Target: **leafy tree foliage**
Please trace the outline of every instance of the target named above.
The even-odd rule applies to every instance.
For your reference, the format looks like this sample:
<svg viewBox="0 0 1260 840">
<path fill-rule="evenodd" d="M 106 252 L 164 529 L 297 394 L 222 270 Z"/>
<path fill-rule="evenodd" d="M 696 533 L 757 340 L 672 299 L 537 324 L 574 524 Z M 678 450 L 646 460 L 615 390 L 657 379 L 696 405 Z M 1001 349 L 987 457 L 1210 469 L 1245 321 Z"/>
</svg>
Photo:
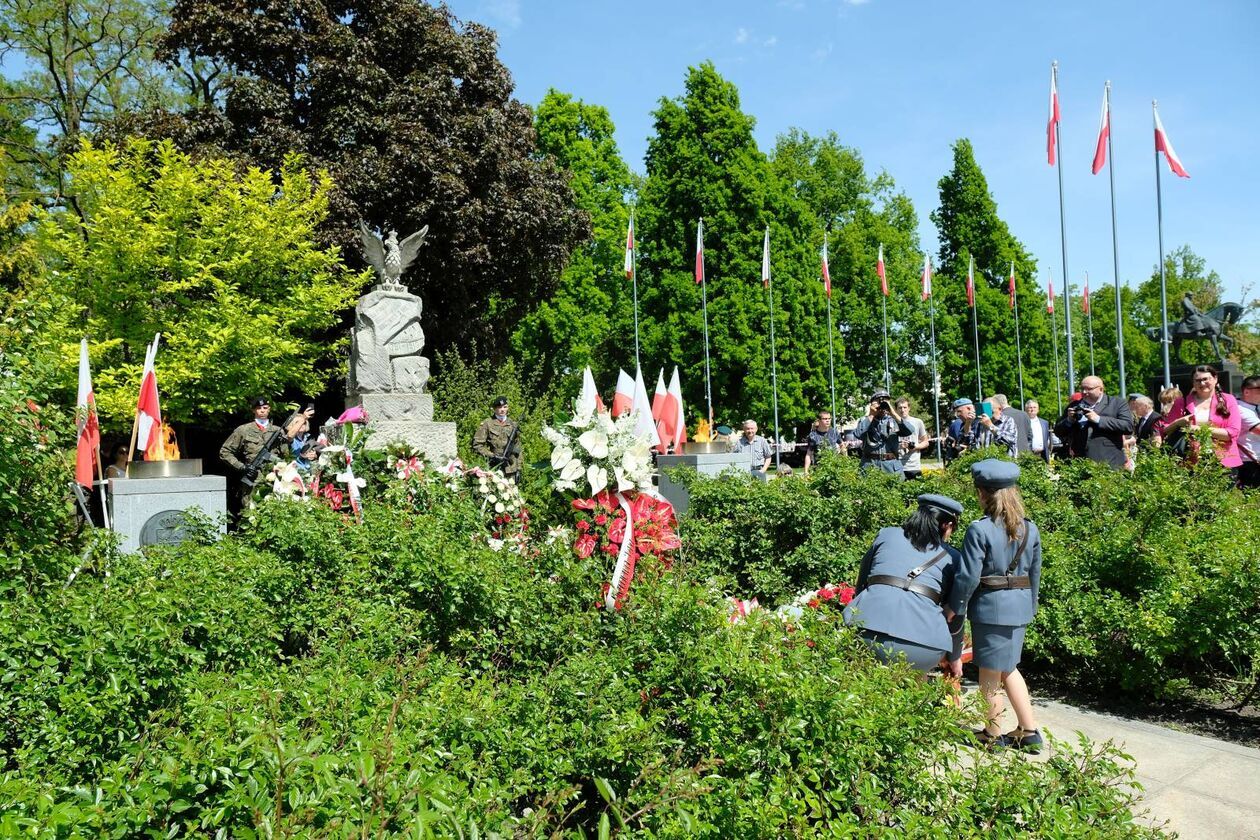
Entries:
<svg viewBox="0 0 1260 840">
<path fill-rule="evenodd" d="M 431 233 L 407 280 L 426 299 L 430 344 L 442 347 L 479 337 L 481 346 L 507 352 L 506 331 L 551 291 L 572 247 L 586 235 L 586 224 L 557 165 L 538 155 L 530 110 L 512 97 L 512 78 L 497 56 L 494 32 L 475 23 L 460 24 L 448 10 L 415 0 L 365 0 L 349 3 L 268 0 L 255 4 L 218 0 L 176 0 L 162 47 L 166 56 L 217 63 L 230 73 L 221 106 L 185 115 L 182 127 L 165 118 L 152 120 L 147 130 L 236 155 L 263 168 L 276 168 L 294 151 L 330 173 L 335 184 L 324 234 L 356 260 L 357 220 L 407 233 L 429 224 Z"/>
<path fill-rule="evenodd" d="M 330 340 L 325 333 L 356 297 L 367 275 L 347 272 L 335 249 L 314 245 L 315 229 L 327 216 L 328 176 L 308 173 L 296 156 L 288 156 L 277 173 L 253 169 L 241 175 L 223 159 L 192 160 L 168 143 L 133 140 L 124 148 L 86 146 L 69 160 L 69 168 L 85 215 L 47 215 L 38 234 L 50 260 L 51 272 L 30 292 L 55 297 L 63 294 L 92 339 L 94 383 L 102 417 L 128 420 L 133 412 L 145 347 L 157 332 L 163 333 L 160 383 L 166 413 L 184 422 L 199 422 L 219 413 L 239 410 L 252 393 L 276 394 L 288 387 L 307 393 L 324 380 L 321 367 L 340 363 L 345 339 Z M 71 382 L 76 334 L 66 336 L 66 382 Z"/>
</svg>

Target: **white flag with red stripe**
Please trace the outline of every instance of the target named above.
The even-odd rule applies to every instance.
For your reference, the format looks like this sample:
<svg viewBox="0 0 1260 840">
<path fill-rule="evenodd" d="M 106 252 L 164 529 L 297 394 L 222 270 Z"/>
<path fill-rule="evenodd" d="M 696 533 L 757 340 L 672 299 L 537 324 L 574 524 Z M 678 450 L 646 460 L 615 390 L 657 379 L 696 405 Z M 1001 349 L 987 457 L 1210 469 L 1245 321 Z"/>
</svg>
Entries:
<svg viewBox="0 0 1260 840">
<path fill-rule="evenodd" d="M 598 412 L 604 412 L 605 408 L 596 387 L 591 369 L 588 365 L 584 370 L 582 389 L 577 404 L 577 414 L 582 415 L 589 415 Z"/>
<path fill-rule="evenodd" d="M 632 212 L 629 219 L 625 248 L 624 269 L 626 279 L 632 279 L 634 272 L 634 218 Z"/>
<path fill-rule="evenodd" d="M 78 484 L 88 487 L 93 485 L 95 469 L 99 462 L 100 430 L 90 372 L 87 338 L 83 338 L 81 342 L 78 377 L 78 389 L 76 405 L 76 417 L 77 433 L 75 477 Z"/>
<path fill-rule="evenodd" d="M 160 338 L 160 333 L 147 349 L 144 364 L 137 406 L 137 448 L 144 453 L 145 460 L 161 460 L 164 454 L 160 451 L 164 443 L 158 388 L 156 384 L 155 358 Z"/>
<path fill-rule="evenodd" d="M 1048 314 L 1054 314 L 1055 294 L 1052 277 L 1048 279 L 1047 308 Z"/>
<path fill-rule="evenodd" d="M 886 275 L 886 271 L 884 259 L 883 247 L 882 242 L 879 247 L 877 262 L 877 274 L 881 283 L 881 290 L 884 296 L 888 298 L 889 292 Z"/>
<path fill-rule="evenodd" d="M 665 381 L 663 367 L 658 374 L 658 379 L 652 401 L 652 416 L 660 442 L 658 446 L 658 452 L 662 454 L 666 453 L 671 434 L 673 417 L 669 403 L 669 396 Z"/>
<path fill-rule="evenodd" d="M 1016 300 L 1016 285 L 1014 263 L 1012 260 L 1010 269 L 1008 295 L 1008 308 L 1014 309 Z"/>
<path fill-rule="evenodd" d="M 1047 154 L 1048 164 L 1054 166 L 1056 159 L 1056 128 L 1060 120 L 1060 109 L 1057 91 L 1057 62 L 1053 62 L 1050 89 L 1049 112 L 1047 127 Z"/>
<path fill-rule="evenodd" d="M 1162 125 L 1155 103 L 1153 101 L 1152 106 L 1154 119 L 1155 139 L 1155 146 L 1156 152 L 1164 152 L 1169 169 L 1179 177 L 1190 178 L 1176 153 Z"/>
<path fill-rule="evenodd" d="M 672 422 L 667 424 L 674 447 L 675 453 L 679 452 L 682 443 L 687 440 L 684 413 L 684 406 L 681 391 L 679 369 L 675 366 L 668 389 L 666 413 L 673 416 Z"/>
<path fill-rule="evenodd" d="M 1084 287 L 1082 295 L 1082 308 L 1085 315 L 1090 315 L 1090 294 L 1088 273 L 1086 272 L 1085 276 Z"/>
<path fill-rule="evenodd" d="M 1109 106 L 1109 81 L 1105 88 L 1098 136 L 1092 166 L 1092 174 L 1097 174 L 1106 163 L 1107 149 L 1107 143 L 1110 131 Z"/>
<path fill-rule="evenodd" d="M 825 232 L 823 248 L 821 255 L 821 270 L 825 293 L 829 299 L 831 296 L 831 280 L 829 270 L 827 234 Z"/>
<path fill-rule="evenodd" d="M 611 414 L 614 419 L 622 416 L 631 409 L 634 397 L 634 382 L 624 370 L 619 369 L 617 382 L 614 395 Z"/>
<path fill-rule="evenodd" d="M 699 219 L 697 227 L 696 248 L 695 275 L 695 280 L 696 284 L 703 284 L 705 280 L 704 269 L 704 260 L 703 255 L 704 251 L 703 240 L 703 220 Z"/>
<path fill-rule="evenodd" d="M 647 440 L 652 447 L 659 446 L 660 440 L 652 415 L 652 404 L 648 397 L 646 386 L 640 369 L 636 369 L 636 374 L 634 382 L 634 394 L 631 410 L 634 417 L 634 430 L 636 435 Z"/>
<path fill-rule="evenodd" d="M 923 271 L 921 278 L 922 290 L 921 294 L 924 301 L 928 300 L 932 294 L 932 272 L 930 259 L 930 255 L 925 255 L 925 259 Z"/>
<path fill-rule="evenodd" d="M 966 292 L 969 307 L 974 308 L 975 304 L 974 271 L 974 258 L 969 258 L 969 264 L 966 283 Z"/>
<path fill-rule="evenodd" d="M 768 224 L 765 229 L 763 251 L 762 272 L 763 288 L 768 288 L 770 283 L 770 232 Z"/>
</svg>

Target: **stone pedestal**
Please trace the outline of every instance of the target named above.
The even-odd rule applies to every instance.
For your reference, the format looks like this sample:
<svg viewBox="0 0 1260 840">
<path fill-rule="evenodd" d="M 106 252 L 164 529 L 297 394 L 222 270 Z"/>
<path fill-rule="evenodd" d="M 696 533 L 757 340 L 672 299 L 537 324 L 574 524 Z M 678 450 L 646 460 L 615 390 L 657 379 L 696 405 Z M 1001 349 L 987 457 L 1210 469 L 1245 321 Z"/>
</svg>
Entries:
<svg viewBox="0 0 1260 840">
<path fill-rule="evenodd" d="M 715 477 L 731 471 L 741 474 L 751 473 L 752 458 L 751 451 L 741 452 L 683 455 L 661 455 L 657 457 L 657 466 L 659 473 L 659 488 L 661 495 L 673 505 L 677 514 L 683 515 L 689 507 L 689 494 L 684 486 L 671 480 L 666 472 L 680 467 L 688 468 L 706 476 Z"/>
<path fill-rule="evenodd" d="M 1232 394 L 1241 399 L 1241 384 L 1246 375 L 1234 361 L 1217 361 L 1209 363 L 1219 371 L 1218 384 L 1223 392 Z M 1192 388 L 1193 373 L 1195 365 L 1183 364 L 1172 364 L 1169 371 L 1172 384 L 1180 388 L 1183 394 L 1189 394 Z M 1147 378 L 1148 394 L 1156 404 L 1156 410 L 1158 410 L 1158 395 L 1162 389 L 1163 373 Z"/>
<path fill-rule="evenodd" d="M 180 543 L 184 539 L 185 511 L 195 508 L 205 515 L 218 520 L 221 533 L 225 531 L 227 510 L 226 477 L 206 475 L 194 477 L 168 478 L 112 479 L 107 483 L 114 530 L 123 536 L 122 552 L 137 552 L 142 546 Z"/>
<path fill-rule="evenodd" d="M 369 449 L 382 450 L 393 444 L 399 443 L 413 447 L 423 453 L 428 462 L 443 463 L 457 456 L 456 423 L 433 421 L 433 400 L 430 394 L 392 393 L 363 393 L 356 400 L 367 412 L 369 418 L 368 429 L 371 433 L 367 443 Z"/>
</svg>

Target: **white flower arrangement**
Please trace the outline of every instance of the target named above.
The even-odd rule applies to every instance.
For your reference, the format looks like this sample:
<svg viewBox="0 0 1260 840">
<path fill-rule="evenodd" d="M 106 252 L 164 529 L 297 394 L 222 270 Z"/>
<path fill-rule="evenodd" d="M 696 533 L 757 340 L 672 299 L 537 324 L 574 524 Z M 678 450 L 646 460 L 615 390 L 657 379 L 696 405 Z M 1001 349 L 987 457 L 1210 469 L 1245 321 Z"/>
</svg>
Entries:
<svg viewBox="0 0 1260 840">
<path fill-rule="evenodd" d="M 475 479 L 473 486 L 482 499 L 483 511 L 488 509 L 497 514 L 515 516 L 519 514 L 524 506 L 524 499 L 515 483 L 507 479 L 500 473 L 475 469 L 468 474 L 471 479 Z"/>
<path fill-rule="evenodd" d="M 543 428 L 543 437 L 552 444 L 551 465 L 556 474 L 552 487 L 559 492 L 578 491 L 583 478 L 592 496 L 606 489 L 611 492 L 651 491 L 653 474 L 649 439 L 635 434 L 633 415 L 625 415 L 615 420 L 605 413 L 580 413 L 558 430 L 548 426 Z"/>
</svg>

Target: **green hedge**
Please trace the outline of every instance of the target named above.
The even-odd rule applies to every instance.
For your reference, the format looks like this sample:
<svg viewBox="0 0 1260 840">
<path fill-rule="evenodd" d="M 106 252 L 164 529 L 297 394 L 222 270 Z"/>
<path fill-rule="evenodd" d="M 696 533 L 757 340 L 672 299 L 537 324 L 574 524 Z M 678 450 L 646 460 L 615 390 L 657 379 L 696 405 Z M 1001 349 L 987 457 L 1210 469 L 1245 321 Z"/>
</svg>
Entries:
<svg viewBox="0 0 1260 840">
<path fill-rule="evenodd" d="M 1131 815 L 1130 775 L 1111 748 L 1059 745 L 1045 764 L 963 748 L 958 730 L 969 718 L 947 703 L 943 684 L 873 663 L 833 614 L 811 615 L 790 626 L 769 615 L 731 626 L 726 595 L 707 572 L 717 559 L 695 548 L 670 571 L 644 563 L 626 609 L 611 614 L 595 605 L 608 570 L 578 558 L 561 542 L 525 556 L 493 551 L 470 537 L 481 515 L 466 499 L 438 494 L 415 501 L 370 499 L 362 526 L 319 506 L 271 500 L 238 535 L 214 545 L 188 544 L 115 560 L 110 577 L 88 574 L 71 585 L 10 591 L 0 605 L 0 836 L 494 836 L 613 835 L 729 837 L 974 835 L 984 832 L 1071 837 L 1148 837 Z M 836 515 L 859 530 L 871 515 L 855 504 Z M 801 576 L 828 569 L 804 552 L 793 567 Z M 810 495 L 809 486 L 781 481 L 763 492 Z M 839 464 L 814 486 L 847 480 Z M 748 579 L 781 580 L 763 563 Z"/>
</svg>

